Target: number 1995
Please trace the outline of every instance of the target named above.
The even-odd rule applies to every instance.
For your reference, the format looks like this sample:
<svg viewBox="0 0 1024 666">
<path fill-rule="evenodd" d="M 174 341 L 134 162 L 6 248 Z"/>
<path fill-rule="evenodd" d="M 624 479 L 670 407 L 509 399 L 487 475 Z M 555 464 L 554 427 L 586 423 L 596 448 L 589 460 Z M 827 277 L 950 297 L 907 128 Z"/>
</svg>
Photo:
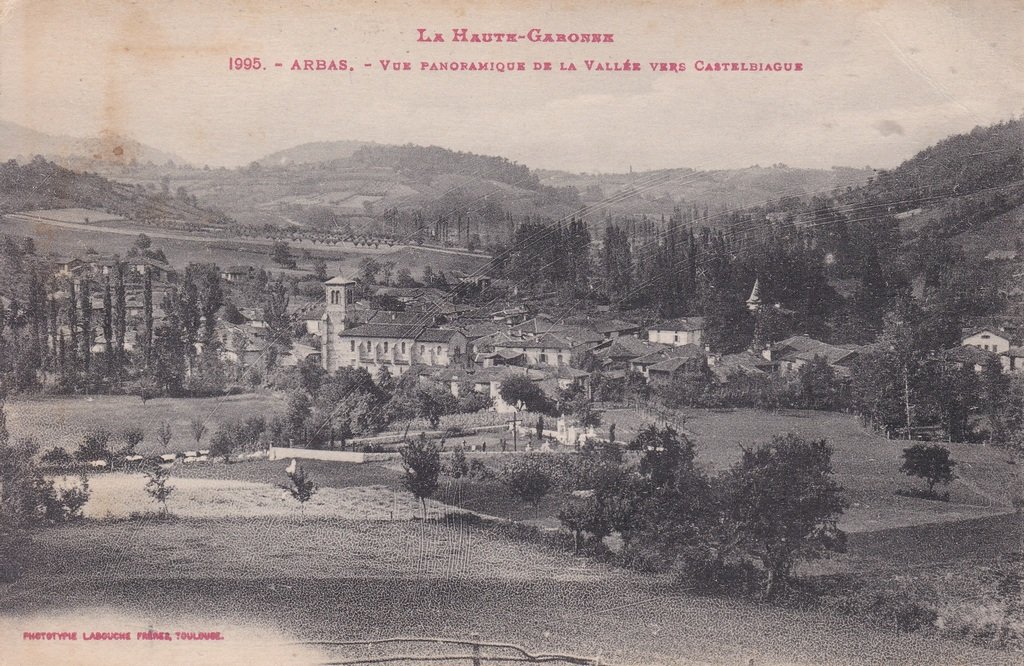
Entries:
<svg viewBox="0 0 1024 666">
<path fill-rule="evenodd" d="M 263 67 L 260 57 L 231 57 L 229 60 L 229 70 L 261 70 Z"/>
</svg>

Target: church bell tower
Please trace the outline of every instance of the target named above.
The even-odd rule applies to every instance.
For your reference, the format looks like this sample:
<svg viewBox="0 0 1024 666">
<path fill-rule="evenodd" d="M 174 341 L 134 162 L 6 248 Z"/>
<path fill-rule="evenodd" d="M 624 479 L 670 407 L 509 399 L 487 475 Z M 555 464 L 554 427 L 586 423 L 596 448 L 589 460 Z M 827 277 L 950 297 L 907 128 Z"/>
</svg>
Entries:
<svg viewBox="0 0 1024 666">
<path fill-rule="evenodd" d="M 327 372 L 332 373 L 340 366 L 338 355 L 339 349 L 338 334 L 345 330 L 349 317 L 349 308 L 352 301 L 353 289 L 355 282 L 338 276 L 324 282 L 325 290 L 326 306 L 322 321 L 321 331 L 322 335 L 322 352 L 321 356 L 322 366 Z"/>
</svg>

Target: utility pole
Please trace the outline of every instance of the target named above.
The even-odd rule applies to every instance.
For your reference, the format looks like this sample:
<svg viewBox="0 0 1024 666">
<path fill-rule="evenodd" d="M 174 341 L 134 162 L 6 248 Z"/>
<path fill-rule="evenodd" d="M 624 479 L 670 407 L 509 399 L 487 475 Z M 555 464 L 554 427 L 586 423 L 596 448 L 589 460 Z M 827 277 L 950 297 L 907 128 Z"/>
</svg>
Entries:
<svg viewBox="0 0 1024 666">
<path fill-rule="evenodd" d="M 517 451 L 517 425 L 519 424 L 517 411 L 511 420 L 506 422 L 512 424 L 513 428 L 512 427 L 513 435 L 514 451 Z"/>
</svg>

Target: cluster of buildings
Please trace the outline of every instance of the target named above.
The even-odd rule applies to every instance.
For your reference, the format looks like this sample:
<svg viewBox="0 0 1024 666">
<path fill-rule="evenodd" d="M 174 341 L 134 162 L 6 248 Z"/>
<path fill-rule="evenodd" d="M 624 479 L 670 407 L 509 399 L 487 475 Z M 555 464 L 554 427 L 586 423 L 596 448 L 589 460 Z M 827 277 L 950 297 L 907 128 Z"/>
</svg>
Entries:
<svg viewBox="0 0 1024 666">
<path fill-rule="evenodd" d="M 325 304 L 305 312 L 306 330 L 320 338 L 321 366 L 331 373 L 342 367 L 364 368 L 374 374 L 384 368 L 394 376 L 412 373 L 450 385 L 453 395 L 469 389 L 490 395 L 501 410 L 498 388 L 508 376 L 523 375 L 538 383 L 550 395 L 573 385 L 589 390 L 592 371 L 600 370 L 605 377 L 623 377 L 628 371 L 642 376 L 652 384 L 668 384 L 689 373 L 709 374 L 715 381 L 727 382 L 734 373 L 786 375 L 815 360 L 823 358 L 839 377 L 849 377 L 859 357 L 872 350 L 872 346 L 830 344 L 804 335 L 795 335 L 760 350 L 722 355 L 710 353 L 704 343 L 706 323 L 703 317 L 682 317 L 645 326 L 599 314 L 568 323 L 543 314 L 530 315 L 526 307 L 514 306 L 488 312 L 474 308 L 456 309 L 439 290 L 384 288 L 387 294 L 405 299 L 405 312 L 374 311 L 353 302 L 354 281 L 336 277 L 325 283 Z M 1006 372 L 1024 372 L 1024 349 L 1011 345 L 1009 336 L 988 329 L 966 332 L 958 354 L 998 354 Z M 753 312 L 763 307 L 756 283 L 746 304 Z"/>
</svg>

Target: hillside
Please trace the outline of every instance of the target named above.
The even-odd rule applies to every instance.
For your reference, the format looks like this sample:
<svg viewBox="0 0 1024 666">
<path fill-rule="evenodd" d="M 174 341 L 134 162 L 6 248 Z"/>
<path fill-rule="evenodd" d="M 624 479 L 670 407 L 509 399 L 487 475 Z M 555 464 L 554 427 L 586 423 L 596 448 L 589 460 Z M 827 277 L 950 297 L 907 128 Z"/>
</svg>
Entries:
<svg viewBox="0 0 1024 666">
<path fill-rule="evenodd" d="M 104 132 L 95 137 L 78 137 L 56 136 L 33 130 L 10 122 L 0 121 L 0 160 L 16 159 L 20 161 L 27 161 L 38 155 L 63 166 L 79 170 L 91 169 L 97 166 L 139 163 L 165 164 L 170 161 L 179 164 L 185 163 L 182 157 L 160 150 L 113 132 Z"/>
<path fill-rule="evenodd" d="M 920 235 L 957 239 L 960 244 L 980 251 L 1003 248 L 1022 236 L 1020 208 L 1024 203 L 1024 119 L 1014 119 L 949 137 L 923 150 L 891 171 L 882 171 L 868 184 L 843 197 L 844 203 L 885 213 L 896 213 L 901 219 L 901 227 L 913 237 Z"/>
<path fill-rule="evenodd" d="M 549 185 L 575 187 L 588 205 L 603 202 L 615 212 L 632 210 L 648 214 L 660 214 L 670 202 L 672 206 L 686 202 L 706 204 L 713 209 L 733 209 L 766 204 L 769 200 L 792 196 L 801 197 L 865 185 L 875 172 L 868 168 L 835 167 L 829 170 L 792 168 L 781 164 L 768 167 L 755 166 L 744 169 L 701 171 L 683 168 L 619 174 L 574 174 L 558 171 L 541 171 L 542 182 Z"/>
<path fill-rule="evenodd" d="M 141 222 L 172 226 L 201 226 L 226 223 L 227 219 L 220 213 L 200 206 L 185 194 L 173 195 L 169 191 L 154 191 L 114 182 L 96 174 L 73 171 L 37 157 L 25 165 L 10 161 L 0 165 L 0 214 L 31 210 L 57 208 L 84 208 L 101 210 Z"/>
<path fill-rule="evenodd" d="M 315 142 L 303 144 L 269 154 L 256 162 L 262 166 L 269 167 L 328 162 L 350 158 L 357 151 L 366 146 L 377 145 L 370 142 L 341 140 L 343 141 L 335 141 Z"/>
</svg>

